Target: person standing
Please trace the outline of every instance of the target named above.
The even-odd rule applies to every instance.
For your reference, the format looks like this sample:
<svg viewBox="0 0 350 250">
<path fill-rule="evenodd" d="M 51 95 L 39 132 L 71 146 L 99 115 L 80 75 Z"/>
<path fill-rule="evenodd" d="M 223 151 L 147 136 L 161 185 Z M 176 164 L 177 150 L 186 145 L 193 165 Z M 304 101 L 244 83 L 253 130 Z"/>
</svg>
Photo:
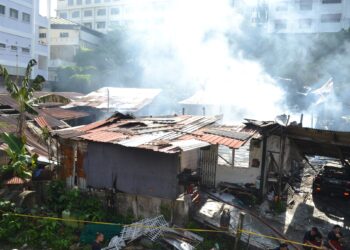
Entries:
<svg viewBox="0 0 350 250">
<path fill-rule="evenodd" d="M 332 230 L 332 231 L 329 232 L 328 237 L 328 245 L 331 250 L 343 250 L 343 245 L 342 247 L 341 241 L 343 237 L 342 233 L 341 232 L 341 228 L 339 225 L 335 225 Z"/>
<path fill-rule="evenodd" d="M 96 233 L 96 237 L 94 242 L 92 244 L 92 248 L 90 249 L 95 250 L 101 250 L 102 248 L 102 243 L 104 240 L 104 235 L 101 233 Z"/>
<path fill-rule="evenodd" d="M 304 249 L 306 250 L 310 250 L 314 249 L 311 247 L 314 246 L 317 248 L 322 247 L 323 244 L 322 239 L 323 238 L 322 235 L 316 227 L 312 227 L 310 231 L 306 232 L 304 236 L 303 243 L 308 245 L 310 246 L 304 246 Z"/>
</svg>

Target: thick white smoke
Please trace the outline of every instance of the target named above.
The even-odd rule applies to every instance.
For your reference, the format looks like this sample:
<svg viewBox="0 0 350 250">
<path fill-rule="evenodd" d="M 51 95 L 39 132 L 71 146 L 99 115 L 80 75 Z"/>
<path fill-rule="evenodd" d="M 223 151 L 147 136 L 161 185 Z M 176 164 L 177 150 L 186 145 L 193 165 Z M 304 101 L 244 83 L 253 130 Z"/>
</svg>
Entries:
<svg viewBox="0 0 350 250">
<path fill-rule="evenodd" d="M 130 26 L 129 35 L 137 36 L 138 43 L 142 52 L 143 82 L 145 86 L 155 86 L 165 89 L 169 88 L 179 92 L 171 94 L 179 100 L 188 98 L 199 90 L 200 96 L 196 102 L 200 104 L 212 104 L 218 108 L 217 112 L 223 112 L 225 120 L 240 121 L 245 117 L 260 119 L 272 119 L 283 111 L 284 93 L 258 62 L 252 61 L 243 57 L 239 47 L 233 47 L 229 40 L 246 34 L 241 28 L 244 17 L 242 13 L 238 13 L 227 0 L 214 1 L 210 0 L 176 0 L 169 6 L 168 1 L 165 7 L 154 10 L 154 15 L 161 17 L 156 24 L 138 25 Z"/>
</svg>

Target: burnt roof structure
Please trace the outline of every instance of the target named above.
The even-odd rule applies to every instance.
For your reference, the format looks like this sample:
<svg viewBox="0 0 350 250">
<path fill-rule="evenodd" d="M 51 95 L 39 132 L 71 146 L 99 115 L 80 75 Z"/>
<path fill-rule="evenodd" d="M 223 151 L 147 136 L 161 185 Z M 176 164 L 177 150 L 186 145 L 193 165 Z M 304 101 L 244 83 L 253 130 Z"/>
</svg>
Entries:
<svg viewBox="0 0 350 250">
<path fill-rule="evenodd" d="M 239 148 L 256 133 L 256 130 L 246 129 L 244 125 L 240 126 L 222 126 L 215 124 L 219 119 L 218 117 L 191 116 L 187 115 L 180 116 L 158 117 L 144 117 L 140 118 L 122 117 L 116 115 L 104 120 L 98 121 L 94 123 L 84 126 L 54 131 L 53 134 L 65 139 L 70 138 L 76 140 L 80 140 L 116 144 L 128 147 L 134 147 L 169 153 L 175 153 L 182 150 L 197 147 L 197 148 L 212 144 L 224 145 L 231 148 Z"/>
</svg>

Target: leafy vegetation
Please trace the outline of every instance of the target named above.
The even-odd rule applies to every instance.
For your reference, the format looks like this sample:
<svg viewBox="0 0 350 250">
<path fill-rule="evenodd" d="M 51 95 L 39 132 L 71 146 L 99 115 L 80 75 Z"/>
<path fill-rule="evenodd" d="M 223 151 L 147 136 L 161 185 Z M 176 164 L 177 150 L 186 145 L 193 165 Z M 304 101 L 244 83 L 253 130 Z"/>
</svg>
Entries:
<svg viewBox="0 0 350 250">
<path fill-rule="evenodd" d="M 1 135 L 1 139 L 7 144 L 5 151 L 10 159 L 8 164 L 0 166 L 0 171 L 6 174 L 10 173 L 11 175 L 26 179 L 32 177 L 32 171 L 36 167 L 38 155 L 31 155 L 27 150 L 25 146 L 25 141 L 24 137 L 18 137 L 13 134 L 5 133 Z"/>
<path fill-rule="evenodd" d="M 33 99 L 32 100 L 34 91 L 38 91 L 42 89 L 43 83 L 45 79 L 42 75 L 38 75 L 33 79 L 31 79 L 32 75 L 32 68 L 38 63 L 32 58 L 28 63 L 23 79 L 20 86 L 18 86 L 17 80 L 13 81 L 10 77 L 8 73 L 7 69 L 0 65 L 0 76 L 4 78 L 4 82 L 7 90 L 13 99 L 15 99 L 18 105 L 19 116 L 18 121 L 18 133 L 20 137 L 24 137 L 25 115 L 26 111 L 31 114 L 37 114 L 36 110 L 32 107 Z"/>
<path fill-rule="evenodd" d="M 19 247 L 26 244 L 35 249 L 50 249 L 59 250 L 67 249 L 74 244 L 79 242 L 80 228 L 72 224 L 54 220 L 19 217 L 10 214 L 13 213 L 29 213 L 35 215 L 56 217 L 60 217 L 63 211 L 70 211 L 70 213 L 75 219 L 94 221 L 106 221 L 110 222 L 128 224 L 132 222 L 134 218 L 113 215 L 106 213 L 101 201 L 96 197 L 80 191 L 76 189 L 66 189 L 63 181 L 52 181 L 48 187 L 47 192 L 47 200 L 43 202 L 40 207 L 36 207 L 28 211 L 24 211 L 8 201 L 0 201 L 0 245 L 7 244 L 15 247 Z"/>
</svg>

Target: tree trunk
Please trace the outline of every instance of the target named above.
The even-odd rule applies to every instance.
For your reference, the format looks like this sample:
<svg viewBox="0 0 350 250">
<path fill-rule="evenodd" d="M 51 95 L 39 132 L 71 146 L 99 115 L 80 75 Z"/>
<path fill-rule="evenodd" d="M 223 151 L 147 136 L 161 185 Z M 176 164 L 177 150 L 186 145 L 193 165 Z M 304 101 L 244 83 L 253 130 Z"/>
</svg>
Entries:
<svg viewBox="0 0 350 250">
<path fill-rule="evenodd" d="M 24 133 L 24 112 L 20 112 L 19 116 L 18 125 L 18 135 L 21 139 L 23 137 Z"/>
</svg>

